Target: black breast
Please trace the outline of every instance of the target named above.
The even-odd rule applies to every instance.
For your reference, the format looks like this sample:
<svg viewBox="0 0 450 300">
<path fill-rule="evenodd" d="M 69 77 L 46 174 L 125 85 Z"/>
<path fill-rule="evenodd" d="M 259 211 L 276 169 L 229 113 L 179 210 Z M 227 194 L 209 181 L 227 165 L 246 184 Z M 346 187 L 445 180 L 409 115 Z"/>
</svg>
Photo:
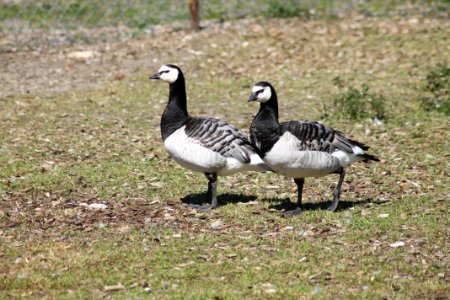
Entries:
<svg viewBox="0 0 450 300">
<path fill-rule="evenodd" d="M 254 119 L 250 128 L 250 139 L 253 146 L 256 150 L 258 155 L 264 157 L 266 153 L 270 151 L 274 145 L 280 138 L 281 129 L 278 123 L 273 121 L 271 115 L 264 116 L 265 112 L 261 111 Z"/>
</svg>

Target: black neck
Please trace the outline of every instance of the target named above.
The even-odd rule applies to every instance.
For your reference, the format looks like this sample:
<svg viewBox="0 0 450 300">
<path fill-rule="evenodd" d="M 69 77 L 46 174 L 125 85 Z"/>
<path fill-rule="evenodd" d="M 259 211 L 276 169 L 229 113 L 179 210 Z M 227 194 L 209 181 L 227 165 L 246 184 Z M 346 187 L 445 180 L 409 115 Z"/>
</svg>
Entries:
<svg viewBox="0 0 450 300">
<path fill-rule="evenodd" d="M 275 119 L 277 124 L 278 124 L 278 116 L 279 118 L 278 111 L 278 105 L 277 96 L 275 92 L 276 91 L 272 91 L 272 96 L 269 101 L 260 104 L 260 109 L 258 113 L 259 114 L 262 112 L 271 116 L 273 120 L 274 119 Z"/>
<path fill-rule="evenodd" d="M 170 84 L 169 101 L 163 113 L 161 120 L 161 132 L 163 141 L 175 131 L 184 125 L 189 116 L 187 111 L 185 82 L 183 74 L 180 72 L 177 80 Z"/>
<path fill-rule="evenodd" d="M 277 97 L 274 91 L 272 91 L 272 96 L 270 100 L 265 103 L 260 103 L 260 108 L 258 113 L 255 117 L 253 121 L 250 129 L 251 139 L 259 155 L 263 157 L 273 146 L 278 140 L 280 136 L 280 125 L 278 121 L 278 108 Z"/>
</svg>

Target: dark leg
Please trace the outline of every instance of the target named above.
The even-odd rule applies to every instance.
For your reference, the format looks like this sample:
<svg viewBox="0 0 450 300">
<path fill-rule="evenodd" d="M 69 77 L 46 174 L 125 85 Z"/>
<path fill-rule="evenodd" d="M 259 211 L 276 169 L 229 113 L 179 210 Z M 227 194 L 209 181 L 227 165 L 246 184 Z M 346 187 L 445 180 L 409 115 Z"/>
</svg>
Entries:
<svg viewBox="0 0 450 300">
<path fill-rule="evenodd" d="M 211 201 L 212 197 L 212 187 L 210 178 L 210 174 L 209 173 L 205 173 L 205 175 L 208 180 L 208 189 L 206 193 L 206 200 L 207 202 Z"/>
<path fill-rule="evenodd" d="M 213 173 L 204 173 L 206 177 L 208 180 L 208 189 L 206 193 L 206 201 L 211 201 L 211 204 L 205 204 L 201 205 L 195 204 L 190 204 L 188 205 L 189 207 L 198 209 L 200 211 L 206 211 L 214 208 L 217 207 L 216 189 L 217 185 L 217 174 Z"/>
<path fill-rule="evenodd" d="M 339 181 L 337 185 L 333 195 L 334 195 L 332 203 L 327 209 L 329 211 L 330 211 L 334 212 L 336 209 L 337 208 L 341 192 L 341 187 L 344 180 L 345 174 L 345 170 L 343 167 L 340 172 L 340 176 Z"/>
<path fill-rule="evenodd" d="M 217 207 L 217 199 L 216 195 L 217 181 L 217 174 L 215 173 L 205 173 L 206 178 L 207 176 L 208 182 L 208 187 L 207 196 L 211 202 L 210 206 L 206 204 L 199 207 L 198 208 L 199 211 L 207 211 Z"/>
<path fill-rule="evenodd" d="M 284 212 L 283 215 L 284 217 L 288 217 L 298 215 L 302 213 L 302 194 L 304 183 L 304 178 L 300 178 L 296 179 L 294 177 L 294 180 L 297 185 L 298 195 L 297 204 L 297 208 L 293 210 Z"/>
</svg>

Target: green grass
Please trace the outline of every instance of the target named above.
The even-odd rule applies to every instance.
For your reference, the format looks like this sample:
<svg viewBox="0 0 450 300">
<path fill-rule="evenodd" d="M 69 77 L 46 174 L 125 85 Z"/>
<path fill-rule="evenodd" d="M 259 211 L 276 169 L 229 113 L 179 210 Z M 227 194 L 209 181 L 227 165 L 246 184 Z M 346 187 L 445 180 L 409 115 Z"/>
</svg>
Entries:
<svg viewBox="0 0 450 300">
<path fill-rule="evenodd" d="M 358 121 L 368 118 L 373 119 L 384 120 L 387 116 L 385 106 L 385 97 L 381 94 L 375 94 L 369 91 L 369 86 L 364 83 L 360 89 L 350 86 L 345 88 L 338 76 L 332 80 L 336 83 L 334 84 L 341 90 L 338 94 L 334 96 L 332 105 L 330 111 L 328 111 L 328 107 L 324 103 L 325 116 L 341 117 L 341 118 Z"/>
<path fill-rule="evenodd" d="M 185 55 L 185 49 L 168 53 L 151 52 L 159 60 L 146 71 L 94 90 L 71 90 L 64 93 L 21 96 L 0 99 L 0 203 L 0 298 L 100 298 L 110 295 L 119 299 L 146 297 L 161 299 L 320 298 L 446 298 L 450 291 L 448 280 L 449 223 L 448 214 L 448 117 L 438 112 L 420 110 L 420 97 L 427 93 L 423 89 L 429 69 L 450 58 L 448 52 L 429 49 L 445 49 L 449 33 L 448 21 L 432 19 L 432 24 L 410 24 L 400 20 L 335 20 L 313 23 L 296 20 L 265 20 L 252 22 L 236 41 L 235 29 L 222 29 L 221 35 L 205 30 L 186 42 L 186 48 L 204 52 L 203 56 Z M 239 174 L 218 180 L 220 208 L 208 213 L 198 213 L 181 205 L 181 198 L 201 199 L 207 187 L 203 175 L 186 171 L 168 158 L 160 138 L 159 121 L 168 93 L 167 84 L 147 81 L 147 74 L 167 62 L 178 62 L 186 72 L 190 113 L 194 115 L 208 115 L 220 117 L 241 128 L 248 128 L 258 105 L 246 103 L 253 82 L 269 79 L 278 90 L 281 120 L 302 119 L 319 120 L 323 114 L 321 103 L 331 104 L 336 91 L 333 80 L 338 75 L 350 86 L 370 85 L 371 91 L 383 94 L 390 121 L 378 127 L 368 120 L 354 121 L 330 116 L 326 123 L 371 146 L 371 152 L 381 158 L 381 163 L 348 167 L 340 208 L 335 214 L 324 211 L 337 180 L 335 176 L 306 180 L 304 195 L 306 210 L 299 218 L 284 219 L 279 215 L 295 197 L 293 181 L 271 173 Z M 105 203 L 109 208 L 99 212 L 87 210 L 82 203 Z M 103 287 L 121 283 L 126 289 L 106 292 Z M 153 38 L 142 45 L 158 45 L 162 41 Z M 406 244 L 395 249 L 389 245 L 399 241 Z M 216 229 L 210 225 L 219 220 L 224 223 Z M 185 33 L 174 34 L 173 40 L 181 39 Z M 348 24 L 357 24 L 360 28 L 348 29 Z M 395 26 L 409 33 L 400 35 Z M 327 34 L 320 33 L 324 26 L 329 30 Z"/>
<path fill-rule="evenodd" d="M 277 298 L 297 296 L 326 298 L 347 296 L 360 297 L 391 297 L 396 294 L 405 297 L 436 296 L 445 294 L 445 281 L 439 274 L 445 271 L 445 265 L 436 254 L 445 255 L 445 250 L 439 247 L 447 242 L 438 230 L 448 226 L 444 211 L 426 214 L 423 210 L 440 204 L 430 199 L 417 202 L 414 198 L 406 198 L 394 203 L 369 208 L 372 216 L 361 216 L 362 209 L 358 207 L 351 211 L 331 214 L 321 211 L 307 212 L 301 219 L 289 220 L 275 218 L 276 222 L 266 223 L 274 217 L 269 215 L 249 217 L 252 211 L 233 208 L 222 209 L 208 218 L 221 218 L 227 226 L 237 218 L 245 222 L 225 230 L 211 230 L 207 221 L 202 224 L 203 233 L 150 226 L 117 234 L 117 229 L 107 229 L 89 234 L 81 233 L 70 235 L 62 241 L 25 242 L 19 254 L 7 246 L 5 261 L 10 261 L 13 265 L 2 287 L 8 290 L 9 295 L 17 295 L 40 288 L 43 292 L 72 298 L 91 297 L 106 285 L 122 284 L 128 289 L 114 293 L 116 298 L 146 296 L 145 287 L 150 287 L 152 296 L 158 298 L 214 298 L 267 297 L 273 294 Z M 388 245 L 398 240 L 406 241 L 407 247 L 393 250 Z M 389 219 L 380 219 L 377 214 L 389 213 Z M 194 217 L 189 222 L 196 224 L 200 220 Z M 343 215 L 352 215 L 345 221 L 341 220 Z M 401 218 L 402 212 L 407 217 Z"/>
<path fill-rule="evenodd" d="M 157 24 L 165 19 L 172 20 L 186 19 L 188 15 L 187 11 L 182 13 L 177 8 L 181 3 L 174 1 L 117 1 L 113 3 L 106 1 L 99 0 L 95 1 L 84 1 L 74 0 L 72 1 L 43 1 L 27 2 L 22 4 L 12 3 L 3 3 L 0 15 L 0 21 L 12 19 L 26 20 L 35 26 L 40 27 L 45 27 L 54 26 L 58 24 L 70 27 L 116 26 L 121 24 L 131 27 L 140 29 L 153 24 Z"/>
<path fill-rule="evenodd" d="M 427 75 L 426 80 L 426 84 L 424 89 L 429 95 L 421 97 L 421 106 L 424 110 L 429 111 L 435 111 L 443 113 L 448 116 L 450 115 L 450 69 L 445 61 L 444 63 L 432 68 Z"/>
<path fill-rule="evenodd" d="M 95 0 L 84 1 L 80 0 L 66 0 L 12 1 L 0 2 L 0 31 L 4 36 L 0 42 L 0 53 L 33 50 L 60 45 L 72 45 L 93 44 L 124 40 L 131 38 L 141 37 L 158 30 L 157 24 L 170 24 L 174 30 L 181 30 L 188 27 L 190 17 L 186 1 L 182 0 L 157 0 L 153 1 L 139 0 L 125 0 L 117 1 Z M 354 14 L 369 17 L 423 16 L 447 19 L 450 11 L 449 1 L 437 0 L 425 0 L 415 1 L 409 0 L 387 1 L 374 0 L 368 1 L 346 0 L 333 1 L 327 0 L 292 0 L 228 1 L 212 0 L 210 1 L 201 1 L 201 25 L 208 27 L 217 23 L 244 18 L 298 18 L 306 20 L 328 20 L 343 19 Z"/>
<path fill-rule="evenodd" d="M 64 1 L 60 0 L 56 1 L 38 0 L 40 1 L 24 1 L 24 3 L 16 3 L 8 0 L 0 5 L 0 22 L 15 19 L 28 21 L 35 26 L 42 27 L 55 26 L 82 27 L 115 26 L 121 24 L 134 28 L 141 29 L 151 25 L 182 20 L 187 20 L 189 16 L 186 2 L 181 0 L 167 1 L 158 0 L 154 1 L 133 0 L 112 2 L 103 0 L 96 0 L 84 1 L 78 0 Z M 232 19 L 244 16 L 288 17 L 325 18 L 335 18 L 348 12 L 355 11 L 368 15 L 390 15 L 399 13 L 403 14 L 409 10 L 415 12 L 423 10 L 431 14 L 435 10 L 448 11 L 447 1 L 410 1 L 406 0 L 385 2 L 377 0 L 373 1 L 332 1 L 328 0 L 312 1 L 308 0 L 302 1 L 285 0 L 281 1 L 266 0 L 260 1 L 221 1 L 201 1 L 201 13 L 203 19 Z"/>
</svg>

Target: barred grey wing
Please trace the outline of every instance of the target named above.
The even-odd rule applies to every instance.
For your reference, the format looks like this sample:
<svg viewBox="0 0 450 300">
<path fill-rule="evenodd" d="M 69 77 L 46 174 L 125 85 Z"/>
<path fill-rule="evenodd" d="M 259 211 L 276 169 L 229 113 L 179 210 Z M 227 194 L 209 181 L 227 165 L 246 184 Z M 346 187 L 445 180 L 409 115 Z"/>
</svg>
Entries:
<svg viewBox="0 0 450 300">
<path fill-rule="evenodd" d="M 186 131 L 187 136 L 203 146 L 226 157 L 232 157 L 243 163 L 250 163 L 250 155 L 254 153 L 254 150 L 250 143 L 240 130 L 225 122 L 214 118 L 189 118 L 186 124 L 185 133 Z"/>
</svg>

